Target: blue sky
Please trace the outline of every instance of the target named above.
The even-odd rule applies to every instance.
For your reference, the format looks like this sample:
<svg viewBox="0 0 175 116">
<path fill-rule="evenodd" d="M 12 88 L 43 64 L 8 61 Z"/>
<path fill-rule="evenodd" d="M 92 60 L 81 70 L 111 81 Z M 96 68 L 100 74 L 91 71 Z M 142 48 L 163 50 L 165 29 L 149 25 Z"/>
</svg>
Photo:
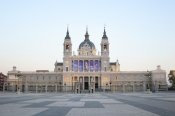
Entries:
<svg viewBox="0 0 175 116">
<path fill-rule="evenodd" d="M 100 43 L 103 32 L 104 24 L 106 25 L 106 29 L 110 44 L 110 60 L 115 62 L 118 58 L 121 65 L 121 70 L 154 70 L 158 64 L 169 73 L 169 69 L 175 69 L 175 6 L 175 0 L 99 0 L 34 0 L 5 0 L 0 2 L 0 72 L 6 73 L 15 65 L 20 70 L 31 70 L 44 69 L 53 70 L 55 61 L 62 61 L 63 53 L 63 43 L 66 32 L 67 25 L 69 24 L 70 35 L 72 39 L 73 47 L 73 51 L 77 52 L 78 46 L 84 39 L 85 30 L 87 24 L 91 40 L 96 45 L 96 49 L 100 52 Z"/>
</svg>

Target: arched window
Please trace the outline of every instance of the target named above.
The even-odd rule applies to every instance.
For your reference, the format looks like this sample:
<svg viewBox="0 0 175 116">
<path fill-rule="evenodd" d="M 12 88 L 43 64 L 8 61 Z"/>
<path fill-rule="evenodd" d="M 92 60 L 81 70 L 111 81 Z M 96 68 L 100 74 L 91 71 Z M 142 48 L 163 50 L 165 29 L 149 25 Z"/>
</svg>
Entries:
<svg viewBox="0 0 175 116">
<path fill-rule="evenodd" d="M 104 50 L 107 50 L 107 45 L 104 45 Z"/>
<path fill-rule="evenodd" d="M 66 50 L 68 50 L 69 49 L 69 45 L 67 44 L 66 46 Z"/>
</svg>

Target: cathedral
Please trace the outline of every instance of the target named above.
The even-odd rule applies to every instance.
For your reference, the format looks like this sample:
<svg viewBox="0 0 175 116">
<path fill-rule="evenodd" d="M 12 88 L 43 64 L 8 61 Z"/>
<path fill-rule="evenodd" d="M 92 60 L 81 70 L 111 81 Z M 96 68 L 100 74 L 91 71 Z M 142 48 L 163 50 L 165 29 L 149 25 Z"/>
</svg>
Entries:
<svg viewBox="0 0 175 116">
<path fill-rule="evenodd" d="M 68 28 L 66 35 L 64 39 L 63 48 L 63 62 L 55 62 L 55 66 L 54 71 L 45 70 L 27 71 L 20 71 L 14 66 L 12 70 L 8 72 L 8 78 L 6 86 L 7 91 L 15 91 L 40 93 L 45 92 L 67 92 L 80 93 L 87 92 L 91 93 L 108 91 L 113 92 L 134 92 L 150 90 L 152 91 L 167 90 L 166 74 L 165 70 L 162 70 L 160 66 L 157 66 L 157 69 L 150 71 L 121 71 L 119 61 L 114 62 L 110 62 L 110 57 L 109 55 L 110 49 L 108 37 L 105 28 L 102 36 L 100 46 L 101 44 L 101 53 L 97 53 L 96 47 L 89 37 L 88 30 L 86 29 L 84 40 L 80 43 L 78 48 L 77 55 L 74 54 L 72 48 L 72 43 L 71 39 Z"/>
</svg>

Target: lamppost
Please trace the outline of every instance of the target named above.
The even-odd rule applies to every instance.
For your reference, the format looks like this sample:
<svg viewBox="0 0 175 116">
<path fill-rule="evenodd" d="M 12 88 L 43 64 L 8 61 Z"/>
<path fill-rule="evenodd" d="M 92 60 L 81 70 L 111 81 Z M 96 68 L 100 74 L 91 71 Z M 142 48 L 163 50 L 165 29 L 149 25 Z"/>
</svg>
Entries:
<svg viewBox="0 0 175 116">
<path fill-rule="evenodd" d="M 147 73 L 145 75 L 148 79 L 147 90 L 150 91 L 151 87 L 152 83 L 151 85 L 152 81 L 151 83 L 152 74 L 150 70 L 149 72 L 147 69 Z"/>
<path fill-rule="evenodd" d="M 109 85 L 110 83 L 110 92 L 111 90 L 111 86 L 112 82 L 110 81 Z"/>
<path fill-rule="evenodd" d="M 72 74 L 71 75 L 72 79 L 71 83 L 72 81 L 72 93 L 74 91 L 75 93 L 75 86 L 73 86 L 74 80 L 74 78 Z"/>
<path fill-rule="evenodd" d="M 15 76 L 17 76 L 18 80 L 17 85 L 17 93 L 20 94 L 20 91 L 19 80 L 21 78 L 22 74 L 21 75 L 19 70 Z"/>
<path fill-rule="evenodd" d="M 108 82 L 107 84 L 106 82 L 106 92 L 107 90 Z"/>
<path fill-rule="evenodd" d="M 66 83 L 64 83 L 65 89 L 66 94 L 67 92 L 66 87 Z"/>
</svg>

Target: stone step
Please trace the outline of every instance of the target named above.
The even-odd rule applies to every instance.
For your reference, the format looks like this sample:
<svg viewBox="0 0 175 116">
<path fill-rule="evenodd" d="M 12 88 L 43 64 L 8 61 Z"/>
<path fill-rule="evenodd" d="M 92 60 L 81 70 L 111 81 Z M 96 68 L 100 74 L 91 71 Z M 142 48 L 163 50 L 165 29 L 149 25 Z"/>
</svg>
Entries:
<svg viewBox="0 0 175 116">
<path fill-rule="evenodd" d="M 79 92 L 84 93 L 90 93 L 90 90 L 82 90 Z"/>
</svg>

